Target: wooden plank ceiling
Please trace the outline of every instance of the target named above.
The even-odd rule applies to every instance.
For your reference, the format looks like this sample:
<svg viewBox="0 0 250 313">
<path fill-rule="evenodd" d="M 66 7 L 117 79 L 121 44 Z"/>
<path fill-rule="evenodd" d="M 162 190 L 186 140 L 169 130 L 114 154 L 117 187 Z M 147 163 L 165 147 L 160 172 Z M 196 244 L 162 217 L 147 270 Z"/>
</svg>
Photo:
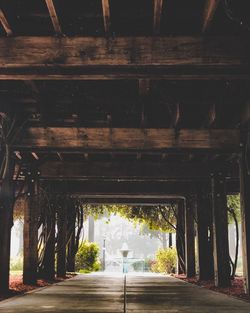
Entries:
<svg viewBox="0 0 250 313">
<path fill-rule="evenodd" d="M 145 171 L 149 161 L 153 179 L 168 175 L 168 170 L 161 172 L 161 168 L 175 166 L 170 178 L 182 179 L 176 164 L 189 168 L 183 172 L 186 179 L 192 166 L 198 170 L 205 165 L 206 175 L 215 164 L 235 168 L 240 147 L 239 131 L 249 118 L 250 44 L 246 39 L 249 34 L 245 24 L 247 17 L 243 10 L 236 13 L 243 18 L 241 22 L 231 19 L 225 1 L 213 0 L 56 0 L 1 0 L 0 7 L 0 110 L 28 117 L 26 127 L 16 143 L 14 156 L 17 162 L 24 164 L 31 162 L 39 163 L 47 174 L 52 172 L 48 169 L 57 161 L 67 167 L 63 177 L 72 179 L 73 173 L 79 180 L 79 174 L 72 164 L 82 167 L 82 177 L 87 178 L 83 173 L 87 163 L 92 170 L 97 162 L 101 177 L 109 177 L 107 167 L 119 174 L 119 166 L 112 165 L 126 163 L 127 169 L 122 171 L 121 176 L 127 171 L 132 175 L 129 163 L 136 169 L 135 162 L 142 169 L 139 176 L 148 177 Z M 53 170 L 51 176 L 55 177 L 57 172 Z M 57 163 L 56 168 L 61 168 Z"/>
</svg>

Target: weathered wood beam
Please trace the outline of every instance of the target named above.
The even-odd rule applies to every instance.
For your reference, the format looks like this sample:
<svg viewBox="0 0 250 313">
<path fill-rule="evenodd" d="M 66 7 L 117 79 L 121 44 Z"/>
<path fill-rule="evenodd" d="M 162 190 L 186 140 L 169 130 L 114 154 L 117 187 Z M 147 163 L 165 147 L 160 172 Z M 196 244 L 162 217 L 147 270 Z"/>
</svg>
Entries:
<svg viewBox="0 0 250 313">
<path fill-rule="evenodd" d="M 141 109 L 141 126 L 142 128 L 146 127 L 147 122 L 147 118 L 146 114 L 147 108 L 148 98 L 150 91 L 150 80 L 148 79 L 139 79 L 138 84 L 139 98 Z"/>
<path fill-rule="evenodd" d="M 110 40 L 106 38 L 80 37 L 65 38 L 49 37 L 30 37 L 0 38 L 0 79 L 38 80 L 43 79 L 74 79 L 79 80 L 88 79 L 122 79 L 126 78 L 175 79 L 229 79 L 249 78 L 250 58 L 250 46 L 247 38 L 236 37 L 211 37 L 207 38 L 201 37 L 121 37 Z"/>
<path fill-rule="evenodd" d="M 165 179 L 174 180 L 178 179 L 182 180 L 205 179 L 209 179 L 211 171 L 215 165 L 208 166 L 195 164 L 167 163 L 135 161 L 133 162 L 120 162 L 116 161 L 108 162 L 66 162 L 48 161 L 40 166 L 41 177 L 48 179 L 56 179 L 60 178 L 69 179 L 79 179 L 103 177 L 108 178 L 134 178 Z M 229 178 L 239 178 L 238 168 L 233 168 L 231 164 L 227 174 Z"/>
<path fill-rule="evenodd" d="M 62 32 L 58 17 L 53 0 L 45 0 L 50 16 L 56 35 L 57 34 L 61 35 L 62 33 Z"/>
<path fill-rule="evenodd" d="M 41 182 L 47 187 L 51 187 L 52 192 L 57 193 L 83 195 L 85 198 L 88 195 L 112 196 L 117 195 L 122 198 L 124 195 L 128 196 L 132 199 L 133 195 L 142 198 L 147 199 L 155 195 L 157 198 L 169 196 L 182 196 L 188 193 L 193 194 L 196 190 L 194 185 L 190 182 L 185 182 L 181 181 L 177 182 L 155 181 L 148 181 L 140 180 L 128 181 L 121 179 L 103 180 L 105 179 L 88 179 L 80 181 L 78 180 L 64 180 L 50 181 L 45 179 Z M 229 194 L 239 192 L 239 188 L 238 184 L 235 184 L 228 180 L 226 186 Z"/>
<path fill-rule="evenodd" d="M 89 195 L 84 195 L 83 198 L 84 198 L 84 202 L 90 204 L 94 205 L 103 204 L 119 204 L 138 205 L 151 207 L 154 205 L 163 205 L 175 203 L 179 200 L 180 196 L 176 195 L 171 196 L 167 196 L 163 198 L 155 198 L 145 199 L 137 197 L 138 198 L 121 197 L 123 196 L 117 197 L 113 196 L 105 197 L 102 195 L 93 196 Z"/>
<path fill-rule="evenodd" d="M 109 34 L 110 30 L 111 23 L 110 16 L 110 7 L 109 0 L 102 0 L 103 19 L 105 32 L 107 34 Z"/>
<path fill-rule="evenodd" d="M 163 0 L 154 0 L 154 5 L 153 22 L 153 31 L 155 35 L 159 35 L 160 34 L 161 22 L 162 13 L 163 5 Z"/>
<path fill-rule="evenodd" d="M 206 32 L 209 28 L 211 24 L 216 11 L 218 5 L 220 1 L 221 0 L 206 0 L 204 13 L 203 22 L 203 32 Z"/>
<path fill-rule="evenodd" d="M 23 148 L 64 149 L 62 148 L 73 150 L 73 149 L 94 150 L 119 150 L 126 149 L 131 150 L 170 149 L 201 149 L 238 150 L 240 143 L 240 135 L 238 130 L 217 129 L 209 130 L 196 130 L 184 129 L 180 130 L 177 137 L 174 129 L 161 129 L 113 128 L 112 131 L 108 128 L 83 128 L 49 127 L 45 128 L 39 127 L 32 127 L 25 130 L 22 135 L 15 143 L 16 150 Z"/>
<path fill-rule="evenodd" d="M 2 9 L 0 9 L 0 22 L 2 25 L 7 35 L 7 36 L 11 36 L 13 33 L 13 32 L 7 19 Z"/>
</svg>

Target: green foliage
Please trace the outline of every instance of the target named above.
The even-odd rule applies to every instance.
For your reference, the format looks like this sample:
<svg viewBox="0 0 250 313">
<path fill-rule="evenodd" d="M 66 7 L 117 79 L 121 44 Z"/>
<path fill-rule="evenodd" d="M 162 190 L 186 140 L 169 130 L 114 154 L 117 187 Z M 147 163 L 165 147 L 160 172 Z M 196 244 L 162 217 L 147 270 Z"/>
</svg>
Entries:
<svg viewBox="0 0 250 313">
<path fill-rule="evenodd" d="M 23 269 L 23 255 L 21 254 L 15 257 L 16 258 L 11 258 L 10 263 L 10 270 L 13 271 L 22 271 Z"/>
<path fill-rule="evenodd" d="M 158 249 L 157 253 L 156 254 L 156 259 L 154 263 L 152 264 L 151 268 L 153 272 L 163 273 L 172 274 L 170 273 L 175 273 L 177 262 L 177 253 L 176 249 L 172 248 L 168 248 L 166 249 Z"/>
<path fill-rule="evenodd" d="M 175 203 L 162 206 L 142 207 L 133 207 L 125 205 L 104 205 L 94 206 L 88 205 L 84 206 L 84 214 L 91 215 L 97 218 L 103 217 L 107 217 L 111 214 L 117 214 L 122 217 L 128 219 L 126 220 L 132 221 L 136 224 L 144 225 L 147 229 L 152 230 L 158 231 L 173 232 L 175 231 L 176 217 L 176 211 L 177 207 Z"/>
<path fill-rule="evenodd" d="M 81 272 L 83 273 L 87 273 L 100 270 L 101 267 L 100 262 L 98 258 L 99 252 L 99 247 L 96 243 L 92 243 L 87 241 L 84 241 L 79 247 L 78 251 L 76 255 L 76 270 Z"/>
<path fill-rule="evenodd" d="M 228 195 L 227 198 L 227 204 L 229 209 L 234 211 L 238 222 L 242 221 L 241 220 L 240 203 L 240 195 L 238 194 L 236 195 Z M 232 215 L 233 214 L 228 214 L 229 223 L 231 224 L 235 222 L 234 221 Z"/>
</svg>

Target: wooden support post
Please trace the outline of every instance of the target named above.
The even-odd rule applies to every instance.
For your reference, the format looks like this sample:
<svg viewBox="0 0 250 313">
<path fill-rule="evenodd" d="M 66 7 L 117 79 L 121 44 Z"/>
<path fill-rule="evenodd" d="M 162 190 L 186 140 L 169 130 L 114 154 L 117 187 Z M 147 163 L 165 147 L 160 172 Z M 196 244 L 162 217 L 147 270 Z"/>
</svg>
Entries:
<svg viewBox="0 0 250 313">
<path fill-rule="evenodd" d="M 4 293 L 8 291 L 9 287 L 9 281 L 10 259 L 10 248 L 11 234 L 11 230 L 13 223 L 13 215 L 14 193 L 14 187 L 12 183 L 12 179 L 11 179 L 14 167 L 11 161 L 7 170 L 6 179 L 2 183 L 0 195 L 0 293 Z"/>
<path fill-rule="evenodd" d="M 212 207 L 208 186 L 201 186 L 204 188 L 199 188 L 197 195 L 197 234 L 198 252 L 199 276 L 199 280 L 208 280 L 213 279 L 214 275 L 213 261 L 212 238 L 211 230 L 212 224 Z"/>
<path fill-rule="evenodd" d="M 75 265 L 76 245 L 76 241 L 75 236 L 76 236 L 75 232 L 76 216 L 76 210 L 75 206 L 72 205 L 68 213 L 68 237 L 67 235 L 69 242 L 68 240 L 67 251 L 67 261 L 66 268 L 68 272 L 75 272 Z"/>
<path fill-rule="evenodd" d="M 53 206 L 51 204 L 51 213 L 50 218 L 48 222 L 49 235 L 48 240 L 47 240 L 45 249 L 43 262 L 40 273 L 42 278 L 50 280 L 53 280 L 55 277 L 55 210 Z"/>
<path fill-rule="evenodd" d="M 67 231 L 67 221 L 66 214 L 67 214 L 66 210 L 66 206 L 67 205 L 63 204 L 58 208 L 57 215 L 57 225 L 58 229 L 57 242 L 57 277 L 65 277 L 66 275 L 66 251 Z"/>
<path fill-rule="evenodd" d="M 196 275 L 195 264 L 195 235 L 194 222 L 195 202 L 190 195 L 186 197 L 185 208 L 185 241 L 186 259 L 185 257 L 186 265 L 186 274 L 188 278 L 194 277 Z"/>
<path fill-rule="evenodd" d="M 243 266 L 243 270 L 245 285 L 245 292 L 250 295 L 250 187 L 249 162 L 249 154 L 247 157 L 246 153 L 247 149 L 243 149 L 240 160 L 240 186 L 241 208 L 241 212 L 242 234 L 242 244 Z"/>
<path fill-rule="evenodd" d="M 176 235 L 176 247 L 178 255 L 178 274 L 183 274 L 186 272 L 185 265 L 185 223 L 184 200 L 180 200 L 178 204 L 177 215 Z"/>
<path fill-rule="evenodd" d="M 38 258 L 38 214 L 39 214 L 37 198 L 38 194 L 38 185 L 37 174 L 38 174 L 36 170 L 31 169 L 27 171 L 26 179 L 27 189 L 27 195 L 24 202 L 24 253 L 23 276 L 23 284 L 36 284 L 37 280 Z"/>
<path fill-rule="evenodd" d="M 211 175 L 212 179 L 212 200 L 213 222 L 213 241 L 214 271 L 215 285 L 218 287 L 227 287 L 231 285 L 230 276 L 229 250 L 228 233 L 228 226 L 227 205 L 227 201 L 225 185 L 225 178 L 222 172 L 218 172 Z"/>
<path fill-rule="evenodd" d="M 172 233 L 169 233 L 169 248 L 172 248 L 173 246 Z"/>
</svg>

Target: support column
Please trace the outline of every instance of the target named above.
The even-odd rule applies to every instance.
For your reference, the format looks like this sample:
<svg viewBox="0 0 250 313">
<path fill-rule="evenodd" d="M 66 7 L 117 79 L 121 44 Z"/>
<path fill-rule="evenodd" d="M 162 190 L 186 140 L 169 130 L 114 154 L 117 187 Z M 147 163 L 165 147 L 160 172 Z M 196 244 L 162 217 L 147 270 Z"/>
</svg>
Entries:
<svg viewBox="0 0 250 313">
<path fill-rule="evenodd" d="M 241 208 L 241 212 L 242 234 L 242 248 L 243 266 L 243 270 L 245 286 L 245 292 L 250 295 L 250 186 L 249 163 L 249 154 L 247 157 L 246 153 L 247 149 L 244 149 L 241 156 L 240 161 L 240 186 Z"/>
<path fill-rule="evenodd" d="M 66 275 L 66 256 L 67 226 L 67 220 L 66 215 L 67 215 L 65 202 L 58 208 L 57 215 L 57 225 L 58 229 L 57 240 L 57 277 L 65 277 Z"/>
<path fill-rule="evenodd" d="M 38 260 L 38 217 L 39 213 L 37 197 L 38 197 L 38 172 L 35 170 L 27 170 L 26 180 L 27 194 L 24 201 L 24 252 L 23 275 L 23 284 L 36 284 L 37 280 Z"/>
<path fill-rule="evenodd" d="M 14 194 L 14 187 L 12 181 L 12 176 L 14 165 L 11 161 L 6 172 L 6 179 L 2 183 L 0 195 L 0 292 L 3 293 L 7 292 L 9 288 L 9 281 L 10 259 L 10 248 L 11 234 L 11 230 L 13 223 L 13 216 Z"/>
<path fill-rule="evenodd" d="M 95 224 L 94 217 L 93 216 L 89 216 L 88 219 L 88 241 L 90 242 L 94 242 L 94 236 L 95 228 Z"/>
<path fill-rule="evenodd" d="M 169 233 L 169 248 L 172 248 L 173 246 L 172 233 Z"/>
<path fill-rule="evenodd" d="M 70 207 L 70 209 L 68 213 L 68 236 L 67 236 L 69 240 L 67 247 L 67 271 L 70 272 L 75 272 L 75 265 L 76 245 L 75 234 L 76 214 L 76 210 L 74 204 Z"/>
<path fill-rule="evenodd" d="M 231 285 L 230 274 L 229 252 L 228 231 L 227 201 L 225 183 L 225 178 L 222 172 L 218 172 L 211 175 L 212 179 L 212 199 L 213 221 L 213 241 L 214 271 L 215 285 L 218 287 L 227 287 Z"/>
<path fill-rule="evenodd" d="M 186 273 L 185 264 L 185 219 L 184 204 L 184 200 L 180 200 L 178 204 L 177 215 L 176 234 L 176 247 L 178 254 L 178 274 L 182 274 Z"/>
<path fill-rule="evenodd" d="M 189 196 L 186 197 L 185 214 L 185 240 L 186 260 L 185 258 L 186 264 L 186 274 L 188 278 L 194 277 L 196 275 L 195 262 L 195 234 L 194 221 L 195 203 L 194 199 L 193 199 Z"/>
<path fill-rule="evenodd" d="M 200 188 L 198 188 L 197 197 L 197 233 L 198 253 L 199 275 L 199 280 L 210 280 L 214 278 L 213 256 L 212 241 L 211 226 L 212 228 L 212 206 L 210 197 L 209 192 L 209 186 L 203 186 Z"/>
<path fill-rule="evenodd" d="M 41 270 L 41 277 L 45 279 L 52 280 L 55 278 L 55 209 L 53 205 L 51 205 L 50 210 L 51 208 L 50 217 L 48 221 L 49 237 L 48 237 L 45 249 L 43 262 Z"/>
</svg>

